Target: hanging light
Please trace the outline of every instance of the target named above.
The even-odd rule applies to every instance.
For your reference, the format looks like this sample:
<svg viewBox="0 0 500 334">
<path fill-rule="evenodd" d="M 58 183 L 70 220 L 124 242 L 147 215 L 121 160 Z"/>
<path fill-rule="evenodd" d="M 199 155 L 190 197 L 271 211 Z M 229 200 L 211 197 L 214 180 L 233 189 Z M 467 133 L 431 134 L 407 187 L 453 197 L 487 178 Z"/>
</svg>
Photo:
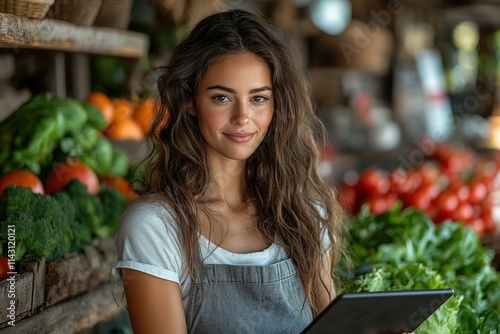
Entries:
<svg viewBox="0 0 500 334">
<path fill-rule="evenodd" d="M 340 34 L 350 22 L 352 14 L 352 8 L 350 0 L 316 0 L 309 7 L 312 21 L 318 28 L 327 33 L 333 35 Z"/>
</svg>

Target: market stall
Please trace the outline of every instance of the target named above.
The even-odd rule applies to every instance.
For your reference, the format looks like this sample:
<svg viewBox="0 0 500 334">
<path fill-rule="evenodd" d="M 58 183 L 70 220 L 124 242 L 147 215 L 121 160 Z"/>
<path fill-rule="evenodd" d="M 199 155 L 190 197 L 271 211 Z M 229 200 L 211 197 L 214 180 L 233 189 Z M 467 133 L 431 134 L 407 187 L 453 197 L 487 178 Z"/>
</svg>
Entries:
<svg viewBox="0 0 500 334">
<path fill-rule="evenodd" d="M 166 1 L 156 0 L 75 2 L 52 0 L 0 1 L 0 106 L 0 186 L 0 333 L 93 333 L 104 324 L 116 321 L 110 330 L 129 329 L 122 285 L 111 278 L 111 267 L 117 257 L 113 238 L 119 219 L 131 199 L 135 197 L 143 175 L 140 163 L 149 149 L 146 137 L 154 110 L 154 68 L 162 64 L 182 35 L 196 20 L 215 10 L 238 7 L 267 15 L 292 35 L 311 75 L 311 90 L 330 140 L 318 146 L 323 158 L 318 167 L 335 192 L 349 222 L 351 264 L 341 259 L 336 269 L 343 280 L 338 292 L 352 292 L 409 289 L 453 288 L 456 294 L 415 333 L 494 333 L 500 330 L 500 158 L 498 91 L 500 37 L 497 22 L 500 6 L 492 1 L 391 1 L 339 0 L 337 26 L 322 25 L 321 14 L 333 10 L 323 1 L 278 0 L 274 1 Z"/>
</svg>

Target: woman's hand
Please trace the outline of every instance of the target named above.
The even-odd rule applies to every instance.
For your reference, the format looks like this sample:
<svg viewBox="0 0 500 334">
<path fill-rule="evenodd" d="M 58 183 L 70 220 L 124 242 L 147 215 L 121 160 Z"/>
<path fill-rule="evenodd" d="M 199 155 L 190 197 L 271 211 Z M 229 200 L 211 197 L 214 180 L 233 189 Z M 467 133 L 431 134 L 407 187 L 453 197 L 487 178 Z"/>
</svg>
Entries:
<svg viewBox="0 0 500 334">
<path fill-rule="evenodd" d="M 155 277 L 145 273 L 130 269 L 121 269 L 125 292 L 129 314 L 134 334 L 178 333 L 187 334 L 186 322 L 179 285 L 178 283 Z"/>
</svg>

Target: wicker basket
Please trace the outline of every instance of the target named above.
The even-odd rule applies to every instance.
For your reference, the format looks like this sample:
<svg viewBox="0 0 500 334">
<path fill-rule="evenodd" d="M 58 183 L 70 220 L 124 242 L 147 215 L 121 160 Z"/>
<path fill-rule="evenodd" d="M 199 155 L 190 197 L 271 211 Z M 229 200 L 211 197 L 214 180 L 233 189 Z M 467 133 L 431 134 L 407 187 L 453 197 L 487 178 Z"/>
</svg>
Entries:
<svg viewBox="0 0 500 334">
<path fill-rule="evenodd" d="M 45 17 L 50 7 L 54 2 L 54 0 L 0 0 L 0 12 L 12 14 L 19 16 L 29 17 L 30 18 L 41 19 Z"/>
<path fill-rule="evenodd" d="M 103 0 L 56 0 L 47 14 L 47 17 L 55 19 L 69 22 L 80 25 L 88 26 L 92 26 L 100 10 Z"/>
<path fill-rule="evenodd" d="M 127 29 L 130 21 L 131 15 L 131 11 L 133 3 L 133 0 L 103 0 L 103 2 L 100 10 L 94 24 L 95 26 L 110 27 L 122 29 Z"/>
</svg>

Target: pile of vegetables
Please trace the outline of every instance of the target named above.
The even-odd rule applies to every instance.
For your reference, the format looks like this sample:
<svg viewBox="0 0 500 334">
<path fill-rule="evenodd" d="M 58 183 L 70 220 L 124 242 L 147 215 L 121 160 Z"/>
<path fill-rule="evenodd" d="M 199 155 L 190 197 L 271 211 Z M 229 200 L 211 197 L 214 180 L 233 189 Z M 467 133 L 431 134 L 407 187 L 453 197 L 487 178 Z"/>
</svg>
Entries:
<svg viewBox="0 0 500 334">
<path fill-rule="evenodd" d="M 144 139 L 153 121 L 153 112 L 154 100 L 151 98 L 147 98 L 137 101 L 133 101 L 124 97 L 116 98 L 112 98 L 101 92 L 94 91 L 88 95 L 86 102 L 98 108 L 103 114 L 106 120 L 106 125 L 103 133 L 107 138 L 115 140 L 140 140 Z"/>
<path fill-rule="evenodd" d="M 15 226 L 15 261 L 19 262 L 26 258 L 36 256 L 43 256 L 48 261 L 63 257 L 71 252 L 83 250 L 85 246 L 90 245 L 95 238 L 106 238 L 114 233 L 121 215 L 125 209 L 128 201 L 118 190 L 103 185 L 97 195 L 90 194 L 85 186 L 77 179 L 73 179 L 65 188 L 50 195 L 34 193 L 28 188 L 20 186 L 8 186 L 0 198 L 0 230 L 7 231 L 9 226 Z M 8 238 L 6 233 L 1 233 L 0 238 L 0 255 L 7 245 Z"/>
<path fill-rule="evenodd" d="M 422 151 L 416 150 L 409 153 L 408 158 L 403 155 L 397 158 L 402 162 L 397 168 L 372 167 L 359 171 L 350 170 L 339 184 L 339 196 L 347 211 L 353 214 L 357 214 L 363 204 L 367 204 L 374 215 L 391 209 L 397 200 L 402 202 L 405 207 L 413 207 L 424 211 L 436 224 L 447 220 L 460 221 L 473 228 L 481 236 L 495 233 L 498 224 L 500 230 L 500 217 L 498 213 L 498 194 L 500 190 L 500 153 L 495 151 L 477 153 L 466 147 L 455 147 L 445 143 L 435 143 L 426 139 L 425 144 L 426 149 Z"/>
<path fill-rule="evenodd" d="M 15 263 L 32 256 L 43 256 L 49 261 L 62 257 L 70 252 L 82 250 L 96 238 L 104 238 L 113 234 L 129 200 L 136 195 L 127 178 L 130 172 L 128 158 L 125 152 L 103 135 L 107 122 L 102 111 L 90 104 L 70 98 L 59 98 L 47 93 L 43 93 L 26 102 L 0 123 L 0 231 L 7 231 L 9 227 L 15 227 Z M 0 256 L 7 253 L 7 233 L 0 233 Z"/>
<path fill-rule="evenodd" d="M 101 111 L 89 104 L 70 98 L 58 98 L 49 93 L 44 93 L 36 96 L 21 106 L 0 123 L 0 176 L 13 170 L 27 169 L 38 175 L 42 175 L 56 162 L 64 161 L 68 158 L 79 160 L 91 167 L 98 176 L 108 175 L 125 176 L 128 171 L 128 159 L 126 153 L 108 140 L 101 134 L 106 125 L 106 121 Z"/>
<path fill-rule="evenodd" d="M 500 333 L 500 275 L 492 265 L 493 251 L 484 248 L 474 230 L 460 223 L 447 221 L 437 225 L 423 212 L 414 208 L 403 209 L 400 203 L 391 210 L 380 214 L 371 214 L 367 205 L 363 206 L 358 214 L 352 217 L 351 234 L 351 245 L 353 266 L 357 269 L 354 276 L 346 277 L 343 291 L 348 292 L 440 288 L 453 288 L 456 294 L 417 329 L 416 334 L 430 333 Z"/>
</svg>

